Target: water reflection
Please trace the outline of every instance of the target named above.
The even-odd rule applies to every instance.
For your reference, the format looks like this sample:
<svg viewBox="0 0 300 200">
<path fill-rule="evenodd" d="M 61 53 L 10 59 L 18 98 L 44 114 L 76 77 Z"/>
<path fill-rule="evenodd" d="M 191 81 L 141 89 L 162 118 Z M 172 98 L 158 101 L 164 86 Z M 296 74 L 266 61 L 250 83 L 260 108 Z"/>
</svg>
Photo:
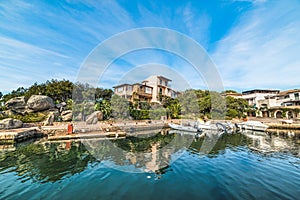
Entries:
<svg viewBox="0 0 300 200">
<path fill-rule="evenodd" d="M 28 178 L 30 178 L 35 181 L 48 182 L 48 181 L 53 182 L 61 179 L 66 176 L 71 176 L 82 171 L 86 168 L 88 164 L 96 161 L 94 157 L 92 157 L 82 144 L 77 142 L 50 143 L 46 142 L 40 143 L 35 143 L 24 145 L 17 146 L 15 151 L 3 152 L 0 155 L 0 171 L 14 171 L 25 180 Z"/>
<path fill-rule="evenodd" d="M 128 137 L 124 139 L 106 140 L 89 140 L 90 144 L 96 147 L 92 149 L 87 149 L 85 145 L 79 141 L 66 141 L 60 142 L 40 141 L 32 143 L 15 146 L 9 145 L 0 147 L 0 174 L 14 172 L 24 181 L 29 180 L 44 182 L 55 182 L 83 171 L 93 164 L 98 163 L 105 163 L 105 165 L 117 166 L 123 168 L 142 169 L 140 170 L 154 172 L 157 174 L 163 174 L 168 171 L 169 165 L 183 152 L 210 157 L 215 157 L 223 154 L 226 149 L 235 149 L 238 147 L 245 147 L 250 149 L 254 152 L 272 153 L 277 152 L 290 153 L 300 158 L 299 138 L 286 138 L 279 136 L 256 132 L 245 132 L 238 134 L 227 135 L 225 134 L 220 137 L 211 151 L 207 154 L 203 149 L 203 145 L 205 138 L 196 138 L 192 135 L 186 134 L 170 134 L 163 132 L 147 138 L 132 137 Z M 188 149 L 182 149 L 184 142 L 190 142 L 191 144 Z M 165 151 L 158 151 L 163 148 Z M 169 145 L 172 141 L 173 145 Z M 120 153 L 120 149 L 124 150 Z M 93 155 L 97 155 L 96 159 Z"/>
<path fill-rule="evenodd" d="M 248 131 L 244 131 L 243 133 L 247 138 L 249 148 L 256 151 L 263 153 L 283 152 L 290 153 L 296 156 L 300 157 L 299 139 L 299 135 L 295 135 L 292 137 L 288 135 L 276 135 L 268 133 L 262 132 Z"/>
<path fill-rule="evenodd" d="M 193 135 L 188 135 L 170 134 L 167 132 L 163 131 L 161 132 L 150 136 L 146 138 L 144 137 L 136 137 L 130 136 L 124 139 L 116 140 L 84 140 L 84 144 L 89 150 L 91 154 L 101 161 L 105 160 L 105 165 L 122 171 L 131 172 L 157 172 L 159 169 L 167 167 L 172 161 L 179 157 L 181 152 L 183 152 L 183 148 L 188 146 L 193 141 L 194 137 Z"/>
</svg>

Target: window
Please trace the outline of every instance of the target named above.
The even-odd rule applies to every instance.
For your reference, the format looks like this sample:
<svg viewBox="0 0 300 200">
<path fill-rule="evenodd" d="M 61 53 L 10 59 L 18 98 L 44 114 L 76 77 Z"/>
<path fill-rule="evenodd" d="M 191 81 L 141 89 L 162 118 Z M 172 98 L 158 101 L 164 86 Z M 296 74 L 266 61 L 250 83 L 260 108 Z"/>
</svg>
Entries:
<svg viewBox="0 0 300 200">
<path fill-rule="evenodd" d="M 131 86 L 127 86 L 127 91 L 132 91 L 132 86 L 130 85 Z"/>
<path fill-rule="evenodd" d="M 177 96 L 176 92 L 172 91 L 172 98 L 176 98 Z"/>
<path fill-rule="evenodd" d="M 117 92 L 122 92 L 123 91 L 123 87 L 119 87 L 118 89 L 117 87 Z"/>
<path fill-rule="evenodd" d="M 162 88 L 159 88 L 159 94 L 162 94 L 163 91 Z"/>
<path fill-rule="evenodd" d="M 145 93 L 150 94 L 152 94 L 152 88 L 146 87 L 145 89 Z"/>
<path fill-rule="evenodd" d="M 162 85 L 162 81 L 163 80 L 159 79 L 160 83 L 160 85 Z"/>
<path fill-rule="evenodd" d="M 295 96 L 295 100 L 299 100 L 299 93 L 295 93 L 294 96 Z"/>
</svg>

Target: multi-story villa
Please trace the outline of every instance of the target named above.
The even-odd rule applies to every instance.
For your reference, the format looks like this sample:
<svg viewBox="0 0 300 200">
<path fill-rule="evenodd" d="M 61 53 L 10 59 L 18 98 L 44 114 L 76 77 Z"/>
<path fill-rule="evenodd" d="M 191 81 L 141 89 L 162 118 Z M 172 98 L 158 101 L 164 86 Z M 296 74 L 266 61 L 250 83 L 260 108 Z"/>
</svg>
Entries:
<svg viewBox="0 0 300 200">
<path fill-rule="evenodd" d="M 254 89 L 255 90 L 251 90 L 242 92 L 242 96 L 237 97 L 240 98 L 247 100 L 250 107 L 251 106 L 257 107 L 259 106 L 259 102 L 260 100 L 264 100 L 267 97 L 271 97 L 276 95 L 281 91 L 277 90 L 270 90 Z"/>
<path fill-rule="evenodd" d="M 125 83 L 125 84 L 118 85 L 113 87 L 114 89 L 114 93 L 122 97 L 127 99 L 132 102 L 137 101 L 144 101 L 156 103 L 160 103 L 160 96 L 163 95 L 175 98 L 177 97 L 179 93 L 173 89 L 172 89 L 170 84 L 171 80 L 165 77 L 161 76 L 154 75 L 149 77 L 140 83 L 130 84 Z"/>
<path fill-rule="evenodd" d="M 249 105 L 258 110 L 255 112 L 248 113 L 248 115 L 253 116 L 269 117 L 280 118 L 299 118 L 300 116 L 300 89 L 289 90 L 285 91 L 273 90 L 262 90 L 258 89 L 242 92 L 242 96 L 238 96 L 234 98 L 242 98 L 248 101 Z"/>
</svg>

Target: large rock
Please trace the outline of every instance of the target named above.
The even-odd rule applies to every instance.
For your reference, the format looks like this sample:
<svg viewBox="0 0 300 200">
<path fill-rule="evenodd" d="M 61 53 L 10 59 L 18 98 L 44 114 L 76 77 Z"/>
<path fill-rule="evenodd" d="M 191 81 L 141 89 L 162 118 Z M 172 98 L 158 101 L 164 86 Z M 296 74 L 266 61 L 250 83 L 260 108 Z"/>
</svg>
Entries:
<svg viewBox="0 0 300 200">
<path fill-rule="evenodd" d="M 5 103 L 5 105 L 8 109 L 9 110 L 10 110 L 17 113 L 22 114 L 25 112 L 26 108 L 26 103 L 25 96 L 20 96 L 22 97 L 16 97 L 9 100 Z"/>
<path fill-rule="evenodd" d="M 58 107 L 59 112 L 63 112 L 66 108 L 67 104 L 66 102 L 62 102 L 60 103 L 55 105 L 56 107 L 57 109 Z"/>
<path fill-rule="evenodd" d="M 42 95 L 32 95 L 27 102 L 27 105 L 29 109 L 36 111 L 43 111 L 54 107 L 55 106 L 52 99 L 50 97 Z"/>
<path fill-rule="evenodd" d="M 10 118 L 8 118 L 6 119 L 0 120 L 0 129 L 10 129 L 21 128 L 23 126 L 23 122 L 19 120 Z"/>
<path fill-rule="evenodd" d="M 65 110 L 67 111 L 63 111 L 61 114 L 62 120 L 65 121 L 72 121 L 72 119 L 73 115 L 72 110 Z"/>
<path fill-rule="evenodd" d="M 83 121 L 84 119 L 83 115 L 82 114 L 82 113 L 77 114 L 79 115 L 74 116 L 74 121 Z"/>
<path fill-rule="evenodd" d="M 52 126 L 55 119 L 55 115 L 56 116 L 54 112 L 50 112 L 47 117 L 45 121 L 43 123 L 44 126 Z"/>
<path fill-rule="evenodd" d="M 3 114 L 7 117 L 16 115 L 17 113 L 11 110 L 6 110 L 2 112 L 4 113 Z"/>
<path fill-rule="evenodd" d="M 66 107 L 67 105 L 67 103 L 66 102 L 62 102 L 55 105 L 58 109 L 59 109 L 63 107 Z"/>
<path fill-rule="evenodd" d="M 94 112 L 90 115 L 87 117 L 86 122 L 88 124 L 96 124 L 98 121 L 103 120 L 103 113 L 100 111 L 96 111 Z"/>
</svg>

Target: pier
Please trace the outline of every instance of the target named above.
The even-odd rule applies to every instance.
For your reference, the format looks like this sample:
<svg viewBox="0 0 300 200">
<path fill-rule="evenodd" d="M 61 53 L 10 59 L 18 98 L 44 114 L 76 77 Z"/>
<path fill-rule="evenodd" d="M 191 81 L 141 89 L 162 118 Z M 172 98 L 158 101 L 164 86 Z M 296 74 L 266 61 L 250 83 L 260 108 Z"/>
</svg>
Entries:
<svg viewBox="0 0 300 200">
<path fill-rule="evenodd" d="M 44 134 L 36 127 L 32 127 L 30 128 L 23 128 L 7 130 L 2 130 L 0 133 L 0 144 L 7 144 L 29 140 L 35 138 L 39 138 L 44 136 Z"/>
</svg>

